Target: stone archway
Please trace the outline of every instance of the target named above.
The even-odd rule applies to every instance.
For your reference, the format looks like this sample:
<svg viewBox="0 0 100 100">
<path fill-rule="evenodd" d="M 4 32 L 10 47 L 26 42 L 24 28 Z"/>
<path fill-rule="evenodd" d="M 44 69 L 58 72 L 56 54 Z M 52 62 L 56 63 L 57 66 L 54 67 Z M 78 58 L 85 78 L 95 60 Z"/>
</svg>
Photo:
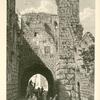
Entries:
<svg viewBox="0 0 100 100">
<path fill-rule="evenodd" d="M 72 29 L 72 26 L 74 26 L 76 30 L 76 26 L 79 23 L 79 6 L 78 6 L 79 5 L 79 0 L 74 0 L 73 2 L 72 0 L 56 0 L 57 1 L 57 6 L 58 6 L 59 26 L 60 28 L 59 28 L 59 47 L 58 47 L 59 51 L 61 51 L 61 52 L 59 52 L 59 55 L 60 55 L 60 59 L 64 59 L 66 61 L 66 57 L 69 60 L 66 62 L 67 64 L 66 66 L 68 66 L 66 69 L 68 68 L 69 71 L 69 68 L 72 69 L 70 68 L 70 64 L 69 63 L 72 63 L 73 64 L 74 61 L 73 61 L 74 55 L 73 55 L 73 43 L 75 43 L 73 41 L 72 35 L 73 35 L 73 29 Z M 23 80 L 20 81 L 24 83 L 24 82 L 27 83 L 28 80 L 29 80 L 30 77 L 31 77 L 33 74 L 37 74 L 33 70 L 35 70 L 34 68 L 38 69 L 36 71 L 37 73 L 40 73 L 41 72 L 42 75 L 44 75 L 47 79 L 49 84 L 49 88 L 50 86 L 52 87 L 52 90 L 48 90 L 51 91 L 51 94 L 53 90 L 53 87 L 52 86 L 54 86 L 54 83 L 51 83 L 51 82 L 54 82 L 52 81 L 53 80 L 52 75 L 49 69 L 43 65 L 42 66 L 36 64 L 36 65 L 35 64 L 33 66 L 36 66 L 36 65 L 38 66 L 37 68 L 36 67 L 32 67 L 32 64 L 31 67 L 24 69 L 24 67 L 26 67 L 27 66 L 27 64 L 30 64 L 30 62 L 33 64 L 33 61 L 35 62 L 35 57 L 33 56 L 34 59 L 32 60 L 32 58 L 31 59 L 29 59 L 29 56 L 31 56 L 31 54 L 29 55 L 29 53 L 27 53 L 28 52 L 28 49 L 26 48 L 26 46 L 24 46 L 25 48 L 24 49 L 22 49 L 23 51 L 22 52 L 25 52 L 24 54 L 26 54 L 27 53 L 27 55 L 26 56 L 24 55 L 23 56 L 22 59 L 24 58 L 25 59 L 27 58 L 28 61 L 26 62 L 26 60 L 22 62 L 22 60 L 18 60 L 18 61 L 21 61 L 21 63 L 24 63 L 19 66 L 15 64 L 15 68 L 14 71 L 11 70 L 12 72 L 10 74 L 12 74 L 12 76 L 10 75 L 13 81 L 10 81 L 8 85 L 10 85 L 12 87 L 9 89 L 9 94 L 13 95 L 11 97 L 10 96 L 8 98 L 11 98 L 7 100 L 15 99 L 13 97 L 17 98 L 18 90 L 17 87 L 20 88 L 18 87 L 18 83 L 20 79 L 18 78 L 18 75 L 16 75 L 16 72 L 18 74 L 22 72 L 19 72 L 18 67 L 19 67 L 20 70 L 20 67 L 22 67 L 22 69 L 24 72 L 26 72 L 27 69 L 27 72 L 29 72 L 29 75 L 27 75 L 27 73 L 25 73 L 25 75 L 22 75 L 23 76 Z M 17 22 L 15 18 L 15 21 L 13 19 L 15 17 L 15 15 L 12 17 L 10 15 L 13 15 L 15 13 L 15 0 L 13 0 L 13 3 L 12 0 L 9 0 L 9 4 L 8 4 L 9 6 L 8 6 L 8 12 L 10 12 L 10 14 L 8 14 L 8 17 L 10 19 L 10 21 L 13 21 L 13 24 L 14 22 Z M 14 56 L 14 53 L 12 52 L 12 50 L 9 53 L 11 55 L 11 53 L 12 53 L 12 55 L 14 56 L 15 60 L 12 61 L 13 62 L 16 63 L 16 56 L 18 55 L 16 54 L 16 48 L 14 49 L 14 52 L 15 52 L 16 56 Z M 15 30 L 16 28 L 15 29 L 13 27 L 10 27 L 8 29 L 11 29 L 11 34 L 13 34 L 14 30 L 17 31 L 17 30 Z M 68 71 L 68 73 L 67 74 L 69 74 L 69 76 L 71 76 L 71 74 L 74 74 L 74 72 L 70 72 Z M 25 85 L 23 85 L 23 88 L 21 87 L 21 90 L 23 90 L 22 92 L 25 90 Z M 13 41 L 11 41 L 9 43 L 10 44 L 9 47 L 12 47 L 12 46 L 10 46 L 11 44 L 14 44 Z M 13 65 L 14 64 L 9 61 L 9 64 L 8 65 Z M 61 68 L 63 66 L 59 65 L 59 69 L 61 71 Z M 12 22 L 10 22 L 8 21 L 9 24 L 8 24 L 8 26 L 11 26 L 10 23 L 12 23 Z M 10 37 L 8 37 L 8 40 L 11 40 Z M 12 66 L 9 66 L 10 67 L 10 69 L 12 69 Z M 15 43 L 15 45 L 17 45 L 17 42 Z M 61 98 L 61 100 L 66 100 Z M 25 49 L 26 49 L 27 52 L 25 52 Z M 28 76 L 25 78 L 25 75 Z M 13 93 L 13 90 L 16 91 Z M 63 92 L 60 89 L 61 93 Z M 16 88 L 13 88 L 13 86 Z M 28 56 L 28 58 L 26 56 Z M 21 66 L 21 65 L 23 65 L 23 66 Z M 44 73 L 46 71 L 46 73 Z M 70 83 L 69 85 L 71 85 Z M 16 46 L 13 46 L 16 47 Z M 29 51 L 32 52 L 32 51 Z M 62 73 L 65 74 L 65 73 Z M 68 65 L 69 64 L 69 66 Z M 47 73 L 48 72 L 48 74 Z"/>
<path fill-rule="evenodd" d="M 55 91 L 54 88 L 55 90 L 54 84 L 54 80 L 52 72 L 46 67 L 44 65 L 40 65 L 39 63 L 37 64 L 35 64 L 32 66 L 24 69 L 24 71 L 22 75 L 21 82 L 21 95 L 25 96 L 27 84 L 29 80 L 32 76 L 36 74 L 40 74 L 44 76 L 47 80 L 48 84 L 48 96 L 49 96 L 53 97 L 55 93 L 53 92 Z"/>
</svg>

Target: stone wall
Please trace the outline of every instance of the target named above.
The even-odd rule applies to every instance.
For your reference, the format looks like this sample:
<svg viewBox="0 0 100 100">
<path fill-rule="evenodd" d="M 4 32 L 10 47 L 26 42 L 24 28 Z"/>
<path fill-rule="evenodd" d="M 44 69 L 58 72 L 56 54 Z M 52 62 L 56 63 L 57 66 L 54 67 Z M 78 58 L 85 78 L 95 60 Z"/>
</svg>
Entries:
<svg viewBox="0 0 100 100">
<path fill-rule="evenodd" d="M 95 39 L 93 35 L 91 34 L 93 33 L 88 32 L 86 33 L 85 33 L 77 46 L 75 58 L 76 60 L 75 61 L 77 65 L 76 71 L 77 69 L 76 76 L 76 82 L 80 82 L 80 88 L 81 98 L 82 100 L 86 99 L 87 100 L 91 100 L 88 98 L 91 98 L 93 100 L 94 98 L 94 82 L 91 82 L 90 79 L 90 75 L 89 72 L 87 75 L 87 70 L 83 68 L 82 67 L 83 63 L 84 64 L 82 56 L 81 56 L 83 48 L 84 50 L 88 50 L 88 47 L 92 45 L 94 45 L 95 41 Z M 90 65 L 90 68 L 93 68 L 95 68 L 94 63 L 93 61 Z M 92 71 L 94 70 L 92 69 L 91 70 L 92 76 L 93 78 L 93 74 Z"/>
<path fill-rule="evenodd" d="M 47 67 L 47 68 L 51 69 L 52 73 L 55 73 L 55 70 L 57 58 L 58 41 L 59 37 L 58 39 L 59 33 L 59 20 L 57 15 L 53 15 L 42 13 L 28 13 L 30 14 L 23 15 L 22 18 L 22 29 L 23 35 L 26 40 L 29 44 L 32 49 L 40 58 Z M 27 24 L 28 23 L 30 24 Z M 54 76 L 55 78 L 55 75 Z"/>
<path fill-rule="evenodd" d="M 20 37 L 20 42 L 17 34 L 19 30 L 17 26 L 17 17 L 15 13 L 15 1 L 13 0 L 8 0 L 7 17 L 7 96 L 7 100 L 16 100 L 16 99 L 18 95 L 18 89 L 20 88 L 19 84 L 21 80 L 20 76 L 21 77 L 23 73 L 23 69 L 28 67 L 29 65 L 31 66 L 35 62 L 39 60 L 41 60 L 52 73 L 55 80 L 58 84 L 57 85 L 59 100 L 75 100 L 76 96 L 76 92 L 72 90 L 74 89 L 75 91 L 76 87 L 76 82 L 75 84 L 76 79 L 76 75 L 75 70 L 76 70 L 77 62 L 76 57 L 77 55 L 75 50 L 77 42 L 79 43 L 78 38 L 82 38 L 81 37 L 78 33 L 79 32 L 82 35 L 79 31 L 77 32 L 77 27 L 80 23 L 79 18 L 79 0 L 55 0 L 57 1 L 58 11 L 58 15 L 54 15 L 42 13 L 35 14 L 37 13 L 31 13 L 23 15 L 21 21 L 21 31 L 19 35 Z M 82 41 L 82 45 L 84 44 Z M 20 51 L 20 56 L 19 54 Z"/>
<path fill-rule="evenodd" d="M 59 54 L 58 52 L 59 56 L 59 60 L 57 64 L 57 69 L 56 74 L 57 72 L 57 78 L 61 84 L 60 83 L 59 90 L 59 99 L 62 100 L 70 100 L 70 99 L 74 100 L 75 98 L 75 92 L 71 89 L 75 88 L 75 67 L 76 69 L 74 50 L 75 43 L 77 39 L 76 38 L 77 34 L 75 34 L 76 28 L 76 27 L 79 23 L 79 0 L 56 0 L 57 2 L 58 9 L 59 23 Z M 62 95 L 63 93 L 63 97 Z"/>
<path fill-rule="evenodd" d="M 17 22 L 17 15 L 15 13 L 15 0 L 7 0 L 7 100 L 16 100 L 16 98 L 18 95 L 18 56 L 17 58 L 18 54 L 17 39 L 17 33 L 18 29 Z"/>
<path fill-rule="evenodd" d="M 33 14 L 28 15 L 27 17 L 23 16 L 24 20 L 22 20 L 22 23 L 24 23 L 22 28 L 23 32 L 23 35 L 28 43 L 29 43 L 33 51 L 34 51 L 34 47 L 35 47 L 33 42 L 34 38 L 33 40 L 34 35 L 36 39 L 41 33 L 42 34 L 46 33 L 46 35 L 42 37 L 42 41 L 44 37 L 45 38 L 48 39 L 48 34 L 53 41 L 54 48 L 53 51 L 53 55 L 51 56 L 44 56 L 43 52 L 41 53 L 38 52 L 37 54 L 49 69 L 52 71 L 54 70 L 56 78 L 56 80 L 60 83 L 58 89 L 59 87 L 59 99 L 63 100 L 68 99 L 73 99 L 75 98 L 75 94 L 73 90 L 71 89 L 75 87 L 75 66 L 76 68 L 74 50 L 75 43 L 77 39 L 76 38 L 77 34 L 75 34 L 77 25 L 79 24 L 79 1 L 77 0 L 72 1 L 64 0 L 59 0 L 58 4 L 57 2 L 58 8 L 58 12 L 59 20 L 58 27 L 56 27 L 53 26 L 57 24 L 56 23 L 53 25 L 50 23 L 53 22 L 49 19 L 52 19 L 46 15 L 45 16 L 41 18 L 41 14 L 36 14 L 35 13 L 34 18 L 29 16 L 33 16 Z M 56 49 L 55 51 L 55 47 L 57 46 L 58 50 Z M 56 28 L 58 28 L 58 30 L 56 33 Z M 35 41 L 40 40 L 40 38 Z M 37 44 L 39 44 L 39 48 L 40 47 L 40 43 Z M 57 44 L 59 45 L 55 45 L 55 43 Z M 58 33 L 57 35 L 55 34 Z M 43 43 L 42 46 L 43 48 Z M 51 43 L 50 45 L 52 46 Z M 27 20 L 28 18 L 28 22 Z M 40 48 L 38 49 L 40 50 Z M 62 95 L 63 93 L 63 97 Z M 33 21 L 34 20 L 36 21 Z M 42 21 L 44 22 L 41 22 Z M 47 23 L 44 23 L 45 22 Z M 44 26 L 45 24 L 45 27 Z M 44 30 L 45 29 L 45 32 Z M 36 42 L 35 43 L 36 45 Z"/>
</svg>

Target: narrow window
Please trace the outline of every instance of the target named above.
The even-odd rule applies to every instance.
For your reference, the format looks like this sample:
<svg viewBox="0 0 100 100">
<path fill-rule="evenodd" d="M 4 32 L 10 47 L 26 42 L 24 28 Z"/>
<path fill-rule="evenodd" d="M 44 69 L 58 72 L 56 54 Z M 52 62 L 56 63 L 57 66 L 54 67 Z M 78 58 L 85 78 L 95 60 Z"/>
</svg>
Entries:
<svg viewBox="0 0 100 100">
<path fill-rule="evenodd" d="M 57 22 L 55 20 L 54 23 L 55 28 L 59 27 L 58 26 Z"/>
<path fill-rule="evenodd" d="M 50 46 L 45 46 L 44 49 L 45 54 L 50 54 Z"/>
<path fill-rule="evenodd" d="M 38 33 L 36 31 L 34 34 L 34 37 L 36 37 Z"/>
</svg>

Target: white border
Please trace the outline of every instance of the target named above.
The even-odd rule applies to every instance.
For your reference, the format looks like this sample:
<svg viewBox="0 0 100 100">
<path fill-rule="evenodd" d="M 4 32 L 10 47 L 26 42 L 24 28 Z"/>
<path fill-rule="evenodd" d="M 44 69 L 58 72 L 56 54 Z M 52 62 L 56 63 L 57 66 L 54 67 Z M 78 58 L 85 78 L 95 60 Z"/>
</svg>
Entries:
<svg viewBox="0 0 100 100">
<path fill-rule="evenodd" d="M 0 0 L 0 100 L 6 100 L 6 0 Z"/>
<path fill-rule="evenodd" d="M 96 43 L 94 44 L 96 45 L 95 48 L 96 46 L 95 53 L 95 100 L 100 100 L 100 56 L 99 58 L 100 54 L 100 0 L 96 0 L 96 11 L 95 9 L 96 15 L 96 30 L 95 28 L 96 32 L 96 36 L 95 34 L 96 39 Z"/>
</svg>

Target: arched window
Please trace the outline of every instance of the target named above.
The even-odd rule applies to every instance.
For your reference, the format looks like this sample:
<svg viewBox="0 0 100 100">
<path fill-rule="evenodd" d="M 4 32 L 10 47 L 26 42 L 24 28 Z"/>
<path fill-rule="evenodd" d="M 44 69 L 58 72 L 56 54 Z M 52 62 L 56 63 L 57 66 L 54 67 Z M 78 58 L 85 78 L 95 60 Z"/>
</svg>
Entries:
<svg viewBox="0 0 100 100">
<path fill-rule="evenodd" d="M 45 46 L 44 49 L 45 54 L 50 54 L 50 46 Z"/>
<path fill-rule="evenodd" d="M 54 25 L 57 30 L 58 26 L 58 25 L 56 21 L 54 21 Z"/>
</svg>

